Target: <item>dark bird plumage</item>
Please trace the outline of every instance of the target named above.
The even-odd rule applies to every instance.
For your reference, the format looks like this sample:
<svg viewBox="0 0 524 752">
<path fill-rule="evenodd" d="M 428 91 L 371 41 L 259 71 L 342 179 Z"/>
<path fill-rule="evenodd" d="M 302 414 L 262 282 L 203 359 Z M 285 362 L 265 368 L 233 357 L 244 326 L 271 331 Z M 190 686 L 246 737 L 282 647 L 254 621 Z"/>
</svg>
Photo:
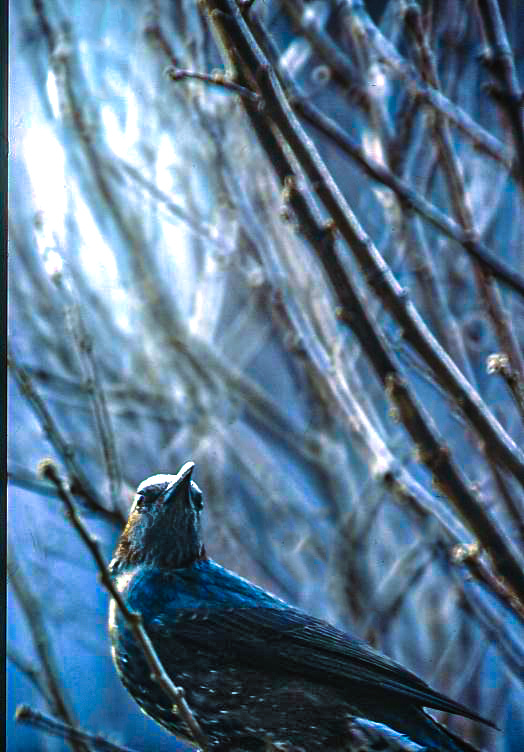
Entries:
<svg viewBox="0 0 524 752">
<path fill-rule="evenodd" d="M 212 752 L 263 752 L 268 739 L 286 749 L 310 751 L 350 749 L 348 740 L 351 717 L 362 717 L 388 726 L 428 749 L 456 752 L 474 749 L 429 717 L 422 708 L 444 710 L 493 725 L 465 707 L 430 688 L 425 682 L 364 642 L 288 604 L 207 558 L 200 534 L 200 515 L 203 505 L 202 492 L 191 479 L 194 463 L 186 463 L 177 475 L 156 475 L 141 483 L 109 569 L 128 606 L 141 613 L 145 627 L 166 670 L 175 684 L 184 687 L 188 703 L 208 738 Z M 143 710 L 172 733 L 188 739 L 189 731 L 151 676 L 143 655 L 112 601 L 109 626 L 114 660 L 122 682 Z"/>
</svg>

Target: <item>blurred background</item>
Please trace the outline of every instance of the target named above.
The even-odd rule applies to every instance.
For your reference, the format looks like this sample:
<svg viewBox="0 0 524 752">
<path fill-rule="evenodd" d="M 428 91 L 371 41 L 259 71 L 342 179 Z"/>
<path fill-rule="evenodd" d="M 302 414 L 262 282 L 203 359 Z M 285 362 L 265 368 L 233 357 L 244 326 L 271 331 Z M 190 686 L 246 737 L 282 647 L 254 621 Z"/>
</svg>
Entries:
<svg viewBox="0 0 524 752">
<path fill-rule="evenodd" d="M 246 64 L 238 64 L 235 81 L 251 89 L 240 93 L 228 85 L 235 73 L 214 42 L 207 9 L 193 1 L 18 0 L 10 4 L 9 229 L 8 750 L 61 751 L 67 744 L 13 719 L 20 702 L 137 750 L 188 749 L 142 714 L 121 686 L 111 662 L 106 624 L 108 601 L 89 553 L 67 521 L 55 490 L 36 473 L 41 458 L 55 458 L 108 562 L 138 483 L 155 472 L 175 473 L 189 458 L 197 463 L 194 478 L 205 494 L 205 545 L 212 558 L 317 616 L 360 635 L 433 685 L 498 724 L 501 734 L 460 718 L 438 714 L 452 729 L 492 752 L 518 752 L 524 737 L 524 599 L 521 581 L 504 573 L 510 558 L 522 575 L 524 556 L 524 370 L 524 310 L 522 278 L 524 267 L 524 141 L 517 80 L 524 81 L 523 9 L 518 2 L 382 2 L 258 0 L 242 12 L 283 88 L 307 152 L 323 162 L 350 209 L 364 248 L 390 268 L 377 274 L 318 197 L 322 191 L 270 106 Z M 303 197 L 324 236 L 308 232 L 296 196 Z M 506 276 L 471 257 L 477 248 L 505 264 Z M 344 291 L 352 288 L 357 302 L 349 311 Z M 389 360 L 383 369 L 373 356 L 383 349 Z M 186 72 L 209 74 L 208 82 L 187 77 Z M 432 436 L 448 464 L 437 462 Z M 450 466 L 464 486 L 452 486 Z M 362 329 L 362 309 L 373 334 Z"/>
</svg>

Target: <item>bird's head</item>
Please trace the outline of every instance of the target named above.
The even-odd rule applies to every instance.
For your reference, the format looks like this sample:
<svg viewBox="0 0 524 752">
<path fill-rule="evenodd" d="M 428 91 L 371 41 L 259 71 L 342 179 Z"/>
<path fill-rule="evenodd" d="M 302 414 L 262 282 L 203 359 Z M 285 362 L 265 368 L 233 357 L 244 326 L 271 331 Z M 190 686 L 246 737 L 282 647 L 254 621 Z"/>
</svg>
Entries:
<svg viewBox="0 0 524 752">
<path fill-rule="evenodd" d="M 191 478 L 194 467 L 194 462 L 186 462 L 176 475 L 162 474 L 149 477 L 138 486 L 125 528 L 120 537 L 110 569 L 114 573 L 133 565 L 144 564 L 171 569 L 187 566 L 197 560 L 205 558 L 205 553 L 201 538 L 200 516 L 203 506 L 203 496 L 201 490 Z"/>
</svg>

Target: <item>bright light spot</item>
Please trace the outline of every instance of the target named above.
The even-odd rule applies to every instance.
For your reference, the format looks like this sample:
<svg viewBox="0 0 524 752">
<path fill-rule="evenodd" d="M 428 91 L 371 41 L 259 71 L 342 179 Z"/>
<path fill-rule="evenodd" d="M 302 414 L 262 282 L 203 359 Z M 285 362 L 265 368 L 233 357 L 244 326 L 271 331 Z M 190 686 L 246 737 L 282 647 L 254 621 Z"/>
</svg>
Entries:
<svg viewBox="0 0 524 752">
<path fill-rule="evenodd" d="M 385 160 L 384 153 L 381 141 L 372 131 L 368 130 L 364 134 L 362 141 L 363 148 L 366 154 L 381 164 L 385 166 Z"/>
<path fill-rule="evenodd" d="M 57 86 L 55 74 L 50 70 L 47 77 L 46 86 L 49 101 L 51 108 L 54 117 L 58 119 L 60 113 L 58 88 Z"/>
<path fill-rule="evenodd" d="M 220 310 L 220 304 L 223 292 L 222 285 L 218 276 L 218 265 L 212 254 L 205 254 L 204 267 L 200 275 L 194 298 L 194 308 L 193 313 L 189 320 L 189 329 L 192 334 L 200 335 L 207 341 L 212 341 L 216 322 L 216 312 Z"/>
<path fill-rule="evenodd" d="M 308 61 L 310 54 L 310 46 L 306 39 L 299 39 L 292 42 L 281 56 L 279 63 L 279 66 L 291 76 L 297 75 Z"/>
<path fill-rule="evenodd" d="M 105 106 L 101 108 L 100 114 L 103 125 L 104 134 L 109 150 L 114 152 L 122 157 L 126 155 L 126 149 L 122 139 L 123 134 L 118 122 L 117 116 L 110 106 Z"/>
<path fill-rule="evenodd" d="M 61 234 L 67 209 L 67 199 L 64 169 L 64 156 L 63 151 L 55 137 L 47 127 L 41 125 L 37 128 L 28 129 L 24 140 L 23 148 L 32 186 L 33 204 L 45 219 L 45 225 L 50 228 L 51 235 Z M 47 246 L 56 246 L 55 242 L 46 242 Z"/>
<path fill-rule="evenodd" d="M 316 15 L 315 10 L 308 6 L 305 10 L 303 15 L 303 19 L 306 24 L 314 22 L 316 19 Z"/>
<path fill-rule="evenodd" d="M 309 25 L 316 27 L 319 31 L 323 29 L 327 19 L 327 15 L 329 11 L 326 3 L 322 2 L 313 2 L 307 6 L 303 13 L 303 22 L 306 26 Z"/>
<path fill-rule="evenodd" d="M 94 287 L 99 290 L 113 290 L 118 284 L 118 272 L 114 253 L 105 241 L 91 212 L 81 197 L 76 186 L 72 193 L 75 200 L 74 210 L 79 232 L 79 238 L 81 238 L 80 255 L 84 269 Z"/>
<path fill-rule="evenodd" d="M 387 83 L 387 79 L 379 65 L 372 65 L 369 70 L 369 76 L 368 85 L 374 89 L 374 93 L 378 93 L 376 89 L 383 91 Z"/>
<path fill-rule="evenodd" d="M 49 249 L 44 252 L 44 267 L 47 273 L 51 278 L 61 273 L 63 266 L 63 262 L 62 258 L 58 252 L 51 249 Z"/>
</svg>

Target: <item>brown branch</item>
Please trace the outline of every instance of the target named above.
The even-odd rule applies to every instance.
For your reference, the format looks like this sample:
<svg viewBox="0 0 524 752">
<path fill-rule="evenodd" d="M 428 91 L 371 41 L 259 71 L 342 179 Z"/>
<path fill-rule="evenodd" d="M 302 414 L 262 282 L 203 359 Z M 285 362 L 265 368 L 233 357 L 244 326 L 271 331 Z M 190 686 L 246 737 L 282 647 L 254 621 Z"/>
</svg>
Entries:
<svg viewBox="0 0 524 752">
<path fill-rule="evenodd" d="M 243 97 L 246 97 L 257 103 L 260 98 L 258 94 L 242 86 L 227 78 L 223 73 L 217 72 L 212 74 L 208 74 L 191 71 L 173 67 L 168 67 L 165 72 L 168 77 L 174 81 L 179 81 L 185 79 L 193 79 L 224 88 Z"/>
<path fill-rule="evenodd" d="M 399 77 L 405 84 L 407 89 L 416 99 L 442 115 L 468 138 L 477 150 L 487 154 L 500 163 L 512 174 L 518 170 L 513 157 L 504 144 L 487 131 L 470 117 L 466 112 L 438 91 L 421 80 L 413 66 L 400 54 L 392 43 L 382 34 L 368 14 L 363 3 L 355 3 L 350 0 L 341 0 L 340 12 L 343 21 L 351 25 L 357 17 L 380 61 Z"/>
<path fill-rule="evenodd" d="M 488 271 L 473 259 L 473 270 L 477 286 L 494 330 L 508 362 L 507 373 L 511 375 L 511 379 L 506 380 L 518 409 L 521 410 L 524 399 L 524 392 L 522 386 L 524 382 L 524 370 L 519 350 L 512 327 L 504 310 L 498 289 Z M 431 126 L 439 157 L 439 161 L 447 186 L 451 206 L 457 221 L 465 234 L 475 238 L 479 237 L 458 158 L 454 150 L 450 131 L 447 121 L 436 112 L 431 121 Z M 436 89 L 440 91 L 440 83 L 435 59 L 426 32 L 423 28 L 420 9 L 417 3 L 412 0 L 404 0 L 402 5 L 405 24 L 413 40 L 422 77 Z M 488 453 L 488 459 L 499 486 L 501 481 L 496 465 Z M 503 494 L 502 499 L 508 498 Z"/>
<path fill-rule="evenodd" d="M 511 587 L 524 602 L 524 577 L 506 539 L 475 497 L 452 460 L 430 417 L 413 396 L 402 378 L 396 361 L 383 337 L 377 332 L 375 326 L 334 251 L 333 233 L 320 225 L 306 197 L 298 187 L 300 181 L 291 177 L 293 169 L 280 142 L 268 127 L 266 117 L 258 110 L 248 105 L 246 109 L 262 144 L 266 148 L 304 233 L 317 252 L 339 303 L 339 319 L 353 330 L 381 380 L 402 421 L 418 447 L 420 460 L 429 467 L 437 485 L 451 500 L 465 523 L 479 538 L 500 574 L 508 578 Z M 263 64 L 263 57 L 241 18 L 229 1 L 220 3 L 228 12 L 216 12 L 217 2 L 207 2 L 217 33 L 224 36 L 223 49 L 235 49 L 239 60 L 245 61 L 246 73 L 244 77 L 256 79 L 254 71 L 258 72 L 260 85 L 268 77 L 271 90 L 264 91 L 265 101 L 278 85 L 271 77 L 271 70 Z M 314 147 L 303 134 L 308 146 L 296 143 L 300 137 L 292 129 L 300 126 L 279 120 L 287 141 L 295 150 L 300 161 L 304 164 Z M 346 218 L 333 201 L 329 204 L 335 207 L 342 223 Z"/>
<path fill-rule="evenodd" d="M 444 118 L 437 114 L 432 120 L 432 129 L 440 158 L 439 162 L 442 168 L 447 185 L 451 205 L 457 220 L 465 235 L 470 237 L 470 242 L 477 242 L 479 237 L 466 189 L 458 158 L 453 147 L 449 126 Z M 518 397 L 522 390 L 519 382 L 524 383 L 524 368 L 516 340 L 508 318 L 503 309 L 499 292 L 488 270 L 474 263 L 473 268 L 478 288 L 492 324 L 501 346 L 509 359 L 513 378 L 517 387 L 510 390 L 520 409 Z M 422 75 L 436 90 L 440 90 L 440 82 L 434 57 L 427 35 L 422 26 L 421 12 L 417 3 L 412 0 L 404 0 L 404 21 L 415 43 Z"/>
<path fill-rule="evenodd" d="M 351 135 L 333 120 L 323 113 L 300 91 L 298 86 L 286 76 L 284 84 L 290 104 L 295 111 L 335 143 L 356 162 L 367 175 L 393 190 L 407 209 L 412 209 L 451 239 L 458 243 L 488 271 L 521 295 L 524 295 L 524 275 L 513 269 L 487 248 L 479 238 L 473 237 L 471 233 L 445 214 L 407 183 L 392 172 L 383 164 L 371 158 Z M 281 78 L 285 75 L 283 71 L 278 71 Z"/>
<path fill-rule="evenodd" d="M 498 82 L 498 86 L 490 88 L 497 103 L 506 113 L 511 129 L 518 159 L 519 168 L 517 172 L 517 177 L 522 190 L 524 190 L 524 121 L 523 117 L 524 95 L 519 83 L 512 52 L 507 36 L 506 31 L 497 0 L 477 0 L 477 5 L 481 19 L 487 50 L 483 57 L 485 64 Z"/>
<path fill-rule="evenodd" d="M 456 222 L 445 214 L 401 178 L 397 176 L 385 166 L 369 156 L 355 139 L 337 123 L 322 112 L 305 97 L 288 79 L 284 85 L 289 93 L 289 101 L 294 111 L 338 145 L 340 149 L 350 156 L 368 176 L 391 189 L 398 197 L 401 203 L 406 209 L 414 211 L 448 237 L 461 245 L 465 251 L 488 271 L 521 295 L 524 295 L 524 275 L 513 269 L 496 255 L 478 238 L 474 238 Z"/>
<path fill-rule="evenodd" d="M 100 752 L 135 752 L 130 748 L 121 746 L 113 743 L 98 734 L 91 734 L 73 727 L 54 718 L 48 716 L 26 705 L 21 705 L 16 708 L 15 720 L 19 723 L 31 726 L 53 736 L 70 742 L 85 743 L 94 749 L 100 750 Z"/>
<path fill-rule="evenodd" d="M 490 254 L 487 249 L 477 244 L 472 248 L 469 237 L 463 237 L 459 226 L 407 183 L 398 178 L 396 174 L 402 171 L 399 155 L 392 155 L 393 145 L 388 150 L 390 161 L 396 165 L 391 172 L 384 163 L 373 159 L 350 134 L 322 112 L 301 92 L 299 87 L 278 63 L 280 53 L 272 38 L 265 31 L 256 17 L 252 19 L 251 27 L 256 39 L 277 72 L 293 110 L 345 151 L 368 176 L 391 189 L 396 197 L 398 206 L 394 211 L 394 222 L 398 221 L 396 214 L 399 208 L 403 215 L 399 230 L 404 240 L 406 251 L 410 256 L 417 280 L 424 292 L 430 322 L 439 341 L 461 369 L 468 380 L 474 385 L 473 375 L 456 322 L 450 315 L 445 294 L 438 277 L 434 272 L 431 256 L 422 226 L 412 216 L 412 210 L 428 220 L 454 240 L 462 243 L 466 251 L 480 251 L 480 255 Z M 400 129 L 399 138 L 395 140 L 395 151 L 403 144 L 402 153 L 407 154 L 406 142 L 411 128 L 405 121 L 412 121 L 415 103 L 411 97 L 407 97 L 410 108 L 402 119 L 404 127 Z M 498 266 L 498 259 L 491 254 L 490 258 Z M 493 266 L 486 256 L 485 260 L 493 271 Z M 521 283 L 524 290 L 524 275 Z M 508 274 L 514 274 L 508 267 Z"/>
<path fill-rule="evenodd" d="M 429 330 L 369 237 L 365 233 L 332 178 L 314 145 L 300 126 L 269 63 L 256 42 L 236 6 L 228 0 L 217 2 L 205 1 L 218 35 L 225 36 L 221 47 L 230 57 L 229 64 L 236 65 L 241 59 L 245 67 L 246 85 L 254 87 L 258 84 L 264 99 L 264 113 L 276 126 L 294 152 L 318 197 L 331 217 L 363 271 L 366 281 L 401 326 L 406 339 L 429 365 L 438 380 L 454 399 L 478 434 L 484 438 L 493 457 L 513 473 L 524 487 L 524 453 L 509 436 Z M 250 104 L 244 100 L 247 110 Z"/>
<path fill-rule="evenodd" d="M 524 604 L 524 575 L 513 553 L 510 543 L 487 513 L 453 461 L 429 414 L 417 401 L 405 382 L 390 347 L 380 333 L 337 256 L 334 245 L 334 230 L 338 229 L 367 270 L 372 263 L 380 279 L 369 283 L 375 288 L 389 283 L 402 312 L 410 312 L 409 324 L 413 326 L 414 314 L 384 261 L 363 231 L 336 186 L 312 143 L 301 128 L 288 105 L 270 65 L 251 34 L 233 0 L 205 0 L 212 26 L 222 42 L 221 49 L 231 58 L 228 62 L 237 66 L 241 83 L 251 86 L 258 83 L 266 106 L 261 116 L 260 109 L 245 101 L 246 110 L 283 186 L 286 197 L 292 207 L 304 233 L 315 250 L 337 298 L 339 320 L 351 328 L 371 362 L 399 416 L 416 445 L 419 458 L 431 471 L 435 484 L 451 501 L 468 528 L 472 530 L 488 553 L 494 566 Z M 302 180 L 296 176 L 281 142 L 267 123 L 268 115 L 293 150 L 320 199 L 335 221 L 321 226 L 309 201 L 299 186 Z M 424 338 L 432 337 L 426 329 Z M 420 319 L 416 323 L 424 327 Z"/>
<path fill-rule="evenodd" d="M 101 583 L 115 601 L 117 606 L 133 633 L 144 654 L 151 671 L 151 677 L 160 687 L 169 698 L 185 723 L 194 739 L 203 751 L 207 750 L 207 741 L 199 725 L 188 706 L 183 688 L 175 686 L 163 667 L 157 655 L 153 645 L 143 626 L 141 615 L 129 609 L 113 582 L 96 539 L 90 534 L 85 524 L 78 514 L 73 499 L 67 486 L 59 474 L 56 466 L 52 460 L 45 460 L 40 463 L 39 472 L 56 486 L 58 494 L 65 506 L 68 518 L 90 552 L 99 570 Z"/>
</svg>

